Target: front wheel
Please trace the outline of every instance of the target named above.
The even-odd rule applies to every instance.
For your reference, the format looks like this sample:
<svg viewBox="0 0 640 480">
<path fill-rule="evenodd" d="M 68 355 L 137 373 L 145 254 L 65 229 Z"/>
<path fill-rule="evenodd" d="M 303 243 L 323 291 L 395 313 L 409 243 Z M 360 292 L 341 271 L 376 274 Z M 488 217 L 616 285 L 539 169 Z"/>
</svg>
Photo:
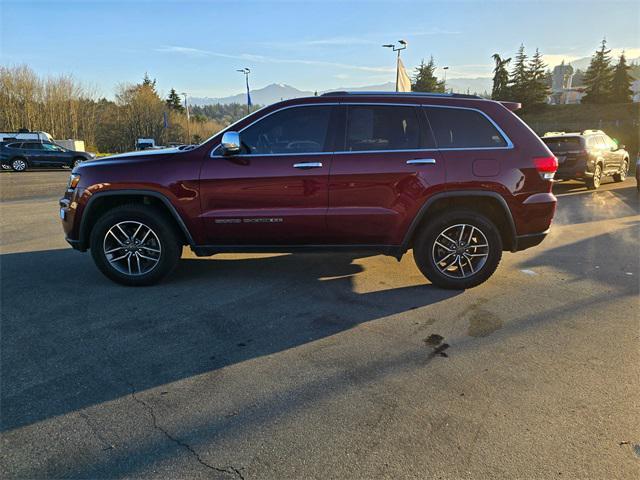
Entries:
<svg viewBox="0 0 640 480">
<path fill-rule="evenodd" d="M 613 178 L 615 182 L 623 182 L 626 178 L 628 171 L 629 166 L 628 161 L 626 158 L 623 162 L 621 169 L 618 173 L 613 175 Z"/>
<path fill-rule="evenodd" d="M 151 285 L 158 282 L 173 270 L 180 258 L 181 246 L 173 226 L 162 212 L 152 207 L 134 204 L 117 207 L 109 211 L 98 220 L 91 232 L 90 245 L 92 256 L 97 266 L 105 276 L 118 283 L 133 286 Z"/>
<path fill-rule="evenodd" d="M 414 244 L 414 258 L 419 269 L 435 286 L 448 289 L 464 289 L 474 287 L 484 282 L 494 273 L 501 259 L 503 246 L 500 233 L 494 223 L 483 215 L 471 210 L 460 209 L 451 211 L 438 216 L 422 229 Z"/>
</svg>

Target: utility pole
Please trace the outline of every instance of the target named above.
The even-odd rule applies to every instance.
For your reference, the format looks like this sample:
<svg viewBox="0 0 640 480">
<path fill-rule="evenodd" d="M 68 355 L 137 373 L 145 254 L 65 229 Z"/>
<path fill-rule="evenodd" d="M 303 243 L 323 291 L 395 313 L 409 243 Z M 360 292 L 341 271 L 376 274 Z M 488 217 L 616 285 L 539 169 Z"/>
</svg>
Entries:
<svg viewBox="0 0 640 480">
<path fill-rule="evenodd" d="M 248 116 L 250 112 L 251 102 L 250 91 L 248 77 L 249 79 L 250 69 L 245 67 L 246 68 L 238 69 L 237 72 L 243 73 L 245 76 L 246 83 L 247 97 L 247 114 Z"/>
<path fill-rule="evenodd" d="M 187 134 L 188 136 L 186 144 L 191 144 L 190 123 L 190 116 L 188 102 L 187 97 L 187 93 L 182 91 L 181 95 L 183 95 L 185 99 L 185 107 L 187 119 Z"/>
<path fill-rule="evenodd" d="M 396 47 L 396 44 L 386 44 L 381 47 L 388 48 L 392 48 L 392 51 L 397 52 L 396 76 L 396 82 L 395 91 L 398 92 L 399 79 L 399 75 L 400 51 L 407 48 L 407 42 L 401 39 L 397 41 L 401 46 Z"/>
<path fill-rule="evenodd" d="M 444 84 L 443 82 L 444 89 L 444 93 L 448 92 L 447 91 L 446 86 L 447 72 L 449 68 L 448 66 L 444 66 L 443 68 L 444 72 Z"/>
</svg>

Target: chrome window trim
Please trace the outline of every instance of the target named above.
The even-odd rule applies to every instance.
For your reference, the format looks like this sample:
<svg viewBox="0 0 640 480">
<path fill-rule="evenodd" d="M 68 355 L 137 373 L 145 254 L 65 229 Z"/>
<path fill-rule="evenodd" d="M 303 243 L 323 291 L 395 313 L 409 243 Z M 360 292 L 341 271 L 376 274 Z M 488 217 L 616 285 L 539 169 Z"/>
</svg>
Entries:
<svg viewBox="0 0 640 480">
<path fill-rule="evenodd" d="M 251 126 L 275 113 L 285 110 L 293 108 L 317 106 L 349 106 L 353 105 L 358 106 L 406 106 L 411 107 L 434 108 L 457 109 L 474 111 L 479 113 L 492 124 L 503 138 L 507 145 L 499 147 L 457 147 L 410 149 L 343 151 L 318 152 L 259 154 L 239 154 L 244 158 L 281 156 L 298 156 L 321 155 L 391 153 L 414 152 L 461 151 L 480 150 L 509 150 L 514 149 L 514 144 L 508 136 L 492 118 L 480 109 L 469 107 L 406 103 L 372 102 L 320 102 L 314 103 L 291 105 L 279 108 L 255 120 L 237 132 L 240 133 Z M 220 148 L 220 144 L 210 152 L 210 158 L 225 158 L 225 156 L 214 153 Z M 223 131 L 228 131 L 238 121 Z"/>
</svg>

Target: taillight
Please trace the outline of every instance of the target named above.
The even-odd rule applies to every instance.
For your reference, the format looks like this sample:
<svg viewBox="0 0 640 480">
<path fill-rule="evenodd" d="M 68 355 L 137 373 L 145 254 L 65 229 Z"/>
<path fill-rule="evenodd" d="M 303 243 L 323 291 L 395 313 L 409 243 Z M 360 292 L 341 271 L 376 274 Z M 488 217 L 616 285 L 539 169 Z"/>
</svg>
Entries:
<svg viewBox="0 0 640 480">
<path fill-rule="evenodd" d="M 537 157 L 533 159 L 535 167 L 542 178 L 546 180 L 552 180 L 554 177 L 554 175 L 558 168 L 558 162 L 556 156 L 551 156 L 547 157 Z"/>
</svg>

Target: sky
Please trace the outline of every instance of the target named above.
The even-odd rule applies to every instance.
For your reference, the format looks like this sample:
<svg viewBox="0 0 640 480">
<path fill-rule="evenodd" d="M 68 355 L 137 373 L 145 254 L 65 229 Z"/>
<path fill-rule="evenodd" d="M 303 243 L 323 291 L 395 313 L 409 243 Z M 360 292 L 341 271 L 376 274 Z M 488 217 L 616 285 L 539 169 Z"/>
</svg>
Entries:
<svg viewBox="0 0 640 480">
<path fill-rule="evenodd" d="M 522 42 L 530 55 L 539 47 L 549 65 L 592 55 L 604 36 L 616 54 L 624 48 L 629 58 L 640 57 L 640 1 L 465 1 L 432 2 L 428 1 L 278 1 L 154 0 L 110 1 L 78 0 L 72 1 L 0 0 L 0 64 L 6 66 L 26 64 L 42 75 L 70 74 L 102 95 L 112 98 L 117 84 L 139 82 L 146 72 L 157 80 L 158 91 L 165 94 L 171 88 L 197 96 L 219 97 L 242 92 L 244 77 L 236 69 L 250 67 L 252 89 L 282 82 L 309 91 L 378 84 L 395 80 L 395 54 L 380 45 L 404 39 L 409 43 L 401 58 L 409 70 L 433 54 L 437 66 L 448 66 L 448 78 L 491 76 L 493 52 L 512 57 Z"/>
</svg>

